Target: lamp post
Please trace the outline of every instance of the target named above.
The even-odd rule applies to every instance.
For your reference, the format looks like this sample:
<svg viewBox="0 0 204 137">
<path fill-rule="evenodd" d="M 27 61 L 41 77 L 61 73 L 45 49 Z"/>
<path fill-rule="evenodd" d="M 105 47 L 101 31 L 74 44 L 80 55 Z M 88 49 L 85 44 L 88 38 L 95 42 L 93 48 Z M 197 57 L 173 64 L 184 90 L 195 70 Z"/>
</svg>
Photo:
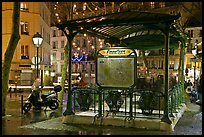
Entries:
<svg viewBox="0 0 204 137">
<path fill-rule="evenodd" d="M 196 60 L 197 48 L 198 40 L 196 40 L 195 45 L 196 46 L 192 49 L 192 53 L 194 56 L 194 60 L 195 58 L 194 63 L 195 61 L 194 68 L 194 90 L 196 90 Z"/>
<path fill-rule="evenodd" d="M 38 73 L 38 62 L 39 64 L 38 59 L 38 52 L 39 48 L 42 43 L 43 39 L 41 35 L 37 32 L 38 33 L 34 34 L 33 39 L 32 37 L 34 45 L 36 45 L 37 49 L 37 61 L 36 66 L 37 64 L 37 71 L 36 69 L 37 73 L 37 78 L 39 78 Z"/>
</svg>

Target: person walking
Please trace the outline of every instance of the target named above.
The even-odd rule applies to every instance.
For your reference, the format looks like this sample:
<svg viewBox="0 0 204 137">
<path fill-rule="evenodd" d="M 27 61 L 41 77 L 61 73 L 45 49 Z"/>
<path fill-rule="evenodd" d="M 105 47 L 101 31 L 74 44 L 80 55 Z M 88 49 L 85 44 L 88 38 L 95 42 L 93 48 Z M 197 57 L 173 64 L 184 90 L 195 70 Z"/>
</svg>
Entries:
<svg viewBox="0 0 204 137">
<path fill-rule="evenodd" d="M 85 73 L 80 73 L 82 74 L 78 77 L 78 81 L 77 86 L 84 87 L 89 83 L 86 82 Z"/>
<path fill-rule="evenodd" d="M 202 73 L 198 81 L 197 92 L 198 90 L 198 100 L 196 102 L 197 104 L 202 105 Z"/>
<path fill-rule="evenodd" d="M 188 80 L 187 84 L 187 88 L 189 86 L 193 86 L 192 82 L 189 80 Z"/>
</svg>

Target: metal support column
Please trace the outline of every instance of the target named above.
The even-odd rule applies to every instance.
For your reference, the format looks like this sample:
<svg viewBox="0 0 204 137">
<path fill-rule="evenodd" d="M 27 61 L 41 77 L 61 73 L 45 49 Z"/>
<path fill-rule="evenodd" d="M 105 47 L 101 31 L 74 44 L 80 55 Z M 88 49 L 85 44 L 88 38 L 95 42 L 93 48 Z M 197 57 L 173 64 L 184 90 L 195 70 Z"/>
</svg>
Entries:
<svg viewBox="0 0 204 137">
<path fill-rule="evenodd" d="M 36 62 L 37 66 L 37 71 L 36 69 L 37 73 L 37 78 L 35 79 L 39 78 L 38 71 L 38 58 L 39 50 L 39 46 L 37 46 L 37 64 Z"/>
<path fill-rule="evenodd" d="M 181 85 L 179 86 L 181 86 L 180 90 L 182 90 L 181 92 L 182 94 L 181 93 L 182 99 L 183 104 L 185 102 L 185 98 L 184 95 L 185 97 L 184 88 L 185 74 L 183 73 L 185 73 L 184 69 L 184 65 L 185 53 L 185 41 L 182 41 L 181 48 L 181 52 L 180 52 L 181 54 L 180 58 L 181 56 Z"/>
<path fill-rule="evenodd" d="M 165 41 L 165 89 L 164 104 L 164 113 L 162 119 L 161 119 L 162 121 L 167 123 L 170 124 L 172 123 L 170 119 L 169 118 L 169 106 L 168 102 L 169 98 L 169 43 L 170 39 L 169 32 L 169 26 L 170 28 L 169 24 L 165 24 L 168 25 L 165 27 L 167 27 L 164 33 Z"/>
</svg>

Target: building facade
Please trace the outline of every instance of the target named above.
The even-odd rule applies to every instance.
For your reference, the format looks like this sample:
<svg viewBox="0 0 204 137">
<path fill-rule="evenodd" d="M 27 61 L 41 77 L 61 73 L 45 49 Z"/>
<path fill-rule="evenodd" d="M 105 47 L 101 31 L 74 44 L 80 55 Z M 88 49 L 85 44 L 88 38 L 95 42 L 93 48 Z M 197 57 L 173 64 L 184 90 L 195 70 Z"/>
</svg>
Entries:
<svg viewBox="0 0 204 137">
<path fill-rule="evenodd" d="M 186 51 L 185 65 L 186 67 L 186 80 L 191 80 L 191 82 L 194 82 L 194 79 L 198 79 L 202 73 L 202 27 L 190 27 L 185 29 L 186 33 L 188 33 L 191 39 L 189 43 L 187 44 Z M 194 55 L 192 54 L 192 50 L 196 49 L 196 54 Z"/>
<path fill-rule="evenodd" d="M 42 35 L 43 39 L 43 42 L 39 49 L 39 53 L 40 61 L 39 70 L 44 70 L 42 71 L 38 72 L 44 74 L 44 72 L 45 68 L 49 67 L 50 61 L 50 44 L 49 46 L 50 40 L 50 16 L 51 14 L 49 8 L 49 3 L 41 2 L 21 2 L 20 5 L 20 25 L 19 29 L 20 39 L 16 48 L 13 58 L 10 71 L 9 80 L 11 80 L 15 81 L 18 85 L 32 85 L 33 82 L 36 77 L 36 66 L 34 65 L 32 60 L 35 58 L 36 54 L 36 45 L 33 44 L 32 38 L 35 33 L 38 32 Z M 13 2 L 3 2 L 2 5 L 2 64 L 4 60 L 4 54 L 8 46 L 9 41 L 11 36 L 12 28 Z"/>
<path fill-rule="evenodd" d="M 95 83 L 95 62 L 94 58 L 97 51 L 102 48 L 105 47 L 104 42 L 105 41 L 98 38 L 89 36 L 86 34 L 77 34 L 74 39 L 72 45 L 73 46 L 72 51 L 72 69 L 73 79 L 75 75 L 79 75 L 79 73 L 83 72 L 87 73 L 84 75 L 89 78 L 89 83 Z M 64 48 L 67 43 L 67 39 L 66 37 L 61 30 L 58 30 L 58 28 L 54 26 L 52 26 L 50 34 L 51 34 L 50 43 L 52 49 L 51 50 L 51 63 L 52 69 L 51 73 L 53 83 L 58 83 L 60 82 L 62 69 L 64 65 Z"/>
</svg>

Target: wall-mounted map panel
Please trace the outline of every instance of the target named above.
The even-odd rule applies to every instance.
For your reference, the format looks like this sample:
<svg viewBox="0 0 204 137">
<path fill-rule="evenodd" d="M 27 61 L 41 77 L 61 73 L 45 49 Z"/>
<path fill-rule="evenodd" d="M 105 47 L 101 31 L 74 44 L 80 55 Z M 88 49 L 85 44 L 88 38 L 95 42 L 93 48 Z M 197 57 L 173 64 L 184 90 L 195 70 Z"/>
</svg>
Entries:
<svg viewBox="0 0 204 137">
<path fill-rule="evenodd" d="M 133 84 L 134 86 L 135 78 L 135 58 L 133 57 L 121 57 L 113 58 L 99 57 L 101 58 L 97 58 L 97 77 L 96 82 L 102 87 L 122 87 L 127 88 L 132 86 Z"/>
</svg>

